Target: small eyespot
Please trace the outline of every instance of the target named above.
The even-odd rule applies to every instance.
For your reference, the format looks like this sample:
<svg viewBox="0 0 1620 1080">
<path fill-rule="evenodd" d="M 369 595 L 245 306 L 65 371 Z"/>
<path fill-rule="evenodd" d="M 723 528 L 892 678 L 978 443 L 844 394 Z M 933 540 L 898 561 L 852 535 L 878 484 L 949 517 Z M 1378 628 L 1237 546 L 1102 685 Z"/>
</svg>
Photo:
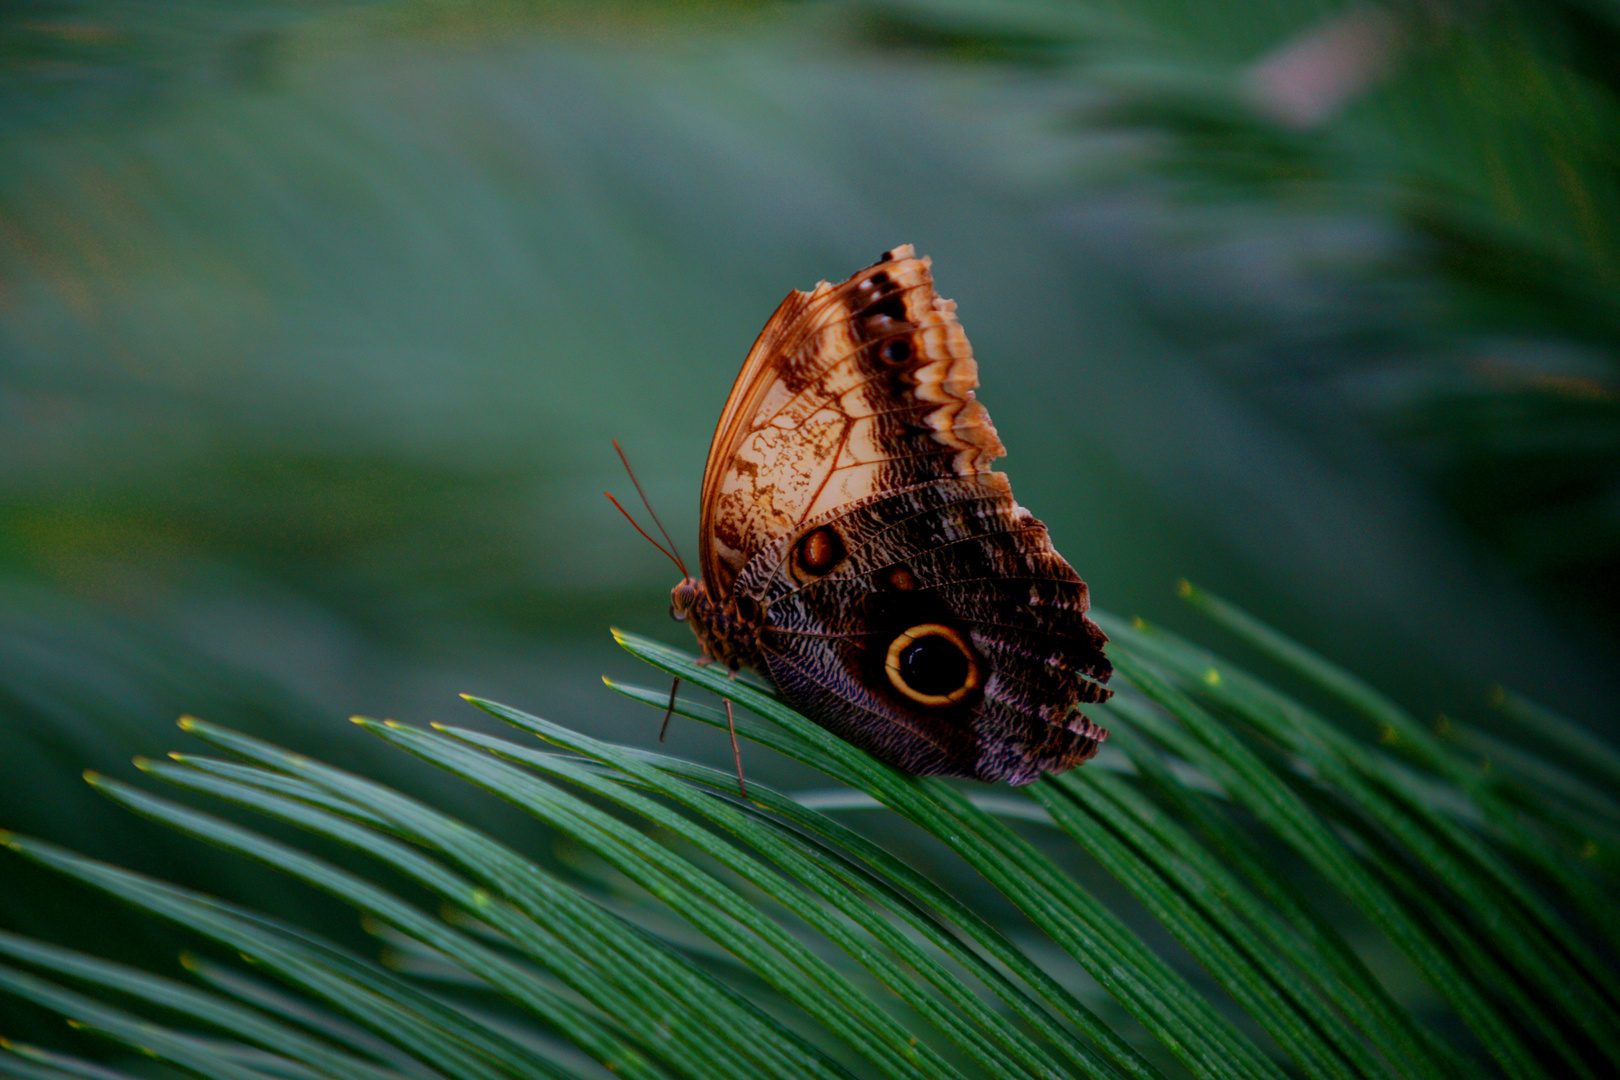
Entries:
<svg viewBox="0 0 1620 1080">
<path fill-rule="evenodd" d="M 880 360 L 887 365 L 898 366 L 909 361 L 913 354 L 912 345 L 907 337 L 895 337 L 886 341 L 879 347 L 878 354 Z"/>
<path fill-rule="evenodd" d="M 915 575 L 905 566 L 893 566 L 885 573 L 885 581 L 890 588 L 900 591 L 914 591 L 919 587 Z"/>
<path fill-rule="evenodd" d="M 763 619 L 763 612 L 761 606 L 755 598 L 742 594 L 735 599 L 734 606 L 738 617 L 744 624 L 752 626 L 760 623 Z"/>
<path fill-rule="evenodd" d="M 895 323 L 903 323 L 908 319 L 904 299 L 897 293 L 892 292 L 881 296 L 864 309 L 869 330 L 874 327 L 885 325 L 881 320 L 891 320 Z"/>
<path fill-rule="evenodd" d="M 956 704 L 966 699 L 982 683 L 982 669 L 973 649 L 958 631 L 942 624 L 924 622 L 901 632 L 890 642 L 885 661 L 885 671 L 893 687 L 907 698 L 925 706 L 940 707 Z"/>
<path fill-rule="evenodd" d="M 818 577 L 825 575 L 844 559 L 846 553 L 842 541 L 834 529 L 824 526 L 812 531 L 801 538 L 795 546 L 794 563 L 801 576 Z"/>
</svg>

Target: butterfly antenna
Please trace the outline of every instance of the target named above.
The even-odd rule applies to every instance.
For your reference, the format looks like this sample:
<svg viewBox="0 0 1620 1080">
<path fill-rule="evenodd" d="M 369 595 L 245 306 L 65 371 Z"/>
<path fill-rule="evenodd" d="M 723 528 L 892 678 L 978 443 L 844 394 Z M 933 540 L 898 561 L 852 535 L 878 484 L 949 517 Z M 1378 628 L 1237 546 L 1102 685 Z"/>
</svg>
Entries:
<svg viewBox="0 0 1620 1080">
<path fill-rule="evenodd" d="M 667 552 L 681 571 L 683 577 L 690 577 L 674 543 L 652 506 L 633 471 L 624 452 L 617 441 L 613 438 L 612 443 L 648 513 L 668 545 Z M 622 513 L 624 508 L 620 507 Z"/>
<path fill-rule="evenodd" d="M 611 493 L 604 492 L 604 494 L 635 529 L 656 548 L 672 560 L 685 578 L 689 576 L 684 565 L 678 557 L 655 540 L 640 526 Z"/>
</svg>

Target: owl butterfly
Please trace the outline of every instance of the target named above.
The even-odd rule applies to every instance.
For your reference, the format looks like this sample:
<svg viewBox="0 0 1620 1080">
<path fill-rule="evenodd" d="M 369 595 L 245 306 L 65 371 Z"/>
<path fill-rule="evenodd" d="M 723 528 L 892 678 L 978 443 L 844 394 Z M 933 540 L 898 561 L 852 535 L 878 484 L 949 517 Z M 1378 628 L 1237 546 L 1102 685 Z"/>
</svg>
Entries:
<svg viewBox="0 0 1620 1080">
<path fill-rule="evenodd" d="M 1110 697 L 1104 633 L 1088 618 L 1088 588 L 1053 547 L 1043 524 L 1014 502 L 1006 475 L 989 468 L 1005 451 L 983 406 L 975 399 L 976 365 L 952 302 L 936 295 L 927 259 L 907 244 L 842 283 L 791 293 L 765 325 L 731 391 L 712 441 L 701 493 L 701 581 L 687 576 L 672 590 L 672 615 L 690 621 L 707 659 L 760 672 L 801 712 L 839 736 L 906 772 L 1023 784 L 1088 760 L 1108 733 L 1075 710 Z"/>
</svg>

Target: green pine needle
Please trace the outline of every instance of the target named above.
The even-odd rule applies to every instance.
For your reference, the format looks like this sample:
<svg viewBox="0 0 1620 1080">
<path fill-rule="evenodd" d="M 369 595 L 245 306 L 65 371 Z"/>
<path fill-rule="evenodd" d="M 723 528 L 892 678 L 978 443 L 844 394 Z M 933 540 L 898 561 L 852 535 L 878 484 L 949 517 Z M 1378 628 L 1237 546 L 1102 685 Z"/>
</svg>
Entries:
<svg viewBox="0 0 1620 1080">
<path fill-rule="evenodd" d="M 357 719 L 373 736 L 510 802 L 607 869 L 588 877 L 506 844 L 409 795 L 190 717 L 181 727 L 230 759 L 184 754 L 139 763 L 147 775 L 337 842 L 352 853 L 340 862 L 100 775 L 88 779 L 115 802 L 340 897 L 416 959 L 415 974 L 391 970 L 249 910 L 6 833 L 13 851 L 228 947 L 281 984 L 278 989 L 214 961 L 188 959 L 189 981 L 147 973 L 9 934 L 0 935 L 0 987 L 129 1049 L 200 1076 L 679 1077 L 1284 1077 L 1602 1076 L 1619 1064 L 1620 990 L 1600 931 L 1613 878 L 1571 830 L 1573 805 L 1594 806 L 1569 765 L 1514 746 L 1540 777 L 1571 777 L 1571 791 L 1533 792 L 1482 771 L 1468 741 L 1429 732 L 1375 690 L 1219 600 L 1185 588 L 1193 604 L 1301 677 L 1320 700 L 1306 703 L 1171 635 L 1107 619 L 1121 692 L 1106 708 L 1119 756 L 1012 792 L 905 775 L 834 737 L 762 689 L 647 639 L 616 635 L 633 655 L 739 706 L 738 735 L 815 767 L 850 796 L 800 800 L 753 779 L 741 797 L 732 774 L 600 740 L 491 701 L 472 702 L 539 742 Z M 966 904 L 831 808 L 879 808 L 927 833 L 1003 896 L 1020 918 Z M 0 1071 L 17 1076 L 118 1076 L 102 1066 L 7 1042 Z M 677 712 L 722 726 L 723 712 L 682 697 Z M 628 696 L 662 708 L 664 692 L 614 685 Z M 1422 981 L 1392 977 L 1397 952 Z M 1564 724 L 1555 751 L 1585 739 Z"/>
</svg>

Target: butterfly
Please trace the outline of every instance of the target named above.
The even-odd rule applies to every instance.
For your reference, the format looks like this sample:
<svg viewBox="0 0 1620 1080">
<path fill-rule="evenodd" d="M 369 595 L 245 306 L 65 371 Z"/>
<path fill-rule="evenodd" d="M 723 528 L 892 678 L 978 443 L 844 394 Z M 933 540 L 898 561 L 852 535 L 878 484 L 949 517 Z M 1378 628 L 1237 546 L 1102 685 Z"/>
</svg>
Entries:
<svg viewBox="0 0 1620 1080">
<path fill-rule="evenodd" d="M 671 615 L 690 622 L 706 659 L 764 674 L 792 706 L 837 735 L 906 772 L 1022 784 L 1091 759 L 1108 733 L 1075 710 L 1110 697 L 1104 632 L 1088 618 L 1088 587 L 1053 547 L 1045 526 L 1014 501 L 1006 475 L 990 468 L 1006 452 L 976 395 L 977 366 L 951 301 L 937 296 L 927 260 L 906 244 L 843 282 L 790 293 L 760 333 L 726 402 L 711 444 L 701 492 L 700 579 L 685 575 L 671 593 Z"/>
</svg>

